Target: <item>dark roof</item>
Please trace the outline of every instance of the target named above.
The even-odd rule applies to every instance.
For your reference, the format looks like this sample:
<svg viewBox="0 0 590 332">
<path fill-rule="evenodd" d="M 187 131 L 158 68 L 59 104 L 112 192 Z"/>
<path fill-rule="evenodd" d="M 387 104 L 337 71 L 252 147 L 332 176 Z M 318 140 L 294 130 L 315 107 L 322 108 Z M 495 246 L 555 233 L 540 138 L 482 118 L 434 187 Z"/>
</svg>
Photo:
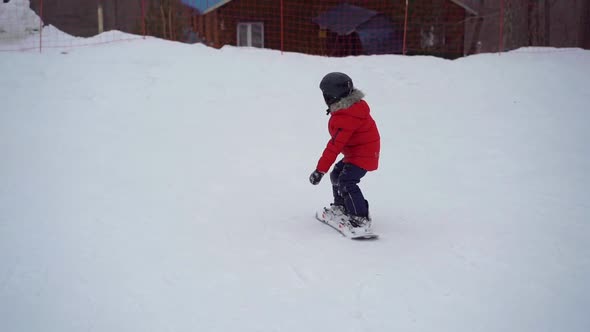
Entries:
<svg viewBox="0 0 590 332">
<path fill-rule="evenodd" d="M 340 35 L 347 35 L 353 32 L 361 25 L 377 15 L 378 13 L 375 11 L 347 4 L 340 4 L 326 11 L 311 20 L 319 25 L 323 29 L 327 29 Z M 344 16 L 347 19 L 343 19 Z"/>
<path fill-rule="evenodd" d="M 469 13 L 474 15 L 478 15 L 477 11 L 474 9 L 477 7 L 475 1 L 473 0 L 448 0 L 460 6 L 465 9 Z M 218 8 L 232 1 L 233 0 L 217 0 L 218 2 L 203 11 L 203 14 L 206 14 L 217 9 Z"/>
<path fill-rule="evenodd" d="M 203 14 L 206 14 L 215 10 L 219 8 L 232 1 L 233 0 L 222 0 L 220 1 L 219 1 L 215 4 L 207 8 L 203 11 Z"/>
</svg>

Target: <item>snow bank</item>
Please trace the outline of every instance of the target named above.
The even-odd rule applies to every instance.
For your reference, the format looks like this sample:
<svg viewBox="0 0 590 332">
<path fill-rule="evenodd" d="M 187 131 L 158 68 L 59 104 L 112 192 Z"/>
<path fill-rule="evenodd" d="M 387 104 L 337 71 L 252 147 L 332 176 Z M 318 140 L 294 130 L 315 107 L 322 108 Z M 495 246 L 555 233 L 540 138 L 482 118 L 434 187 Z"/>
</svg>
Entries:
<svg viewBox="0 0 590 332">
<path fill-rule="evenodd" d="M 221 50 L 150 39 L 145 41 L 76 49 L 66 53 L 0 53 L 0 331 L 245 331 L 321 331 L 586 332 L 590 323 L 590 217 L 589 194 L 590 52 L 579 50 L 542 54 L 515 52 L 500 55 L 480 55 L 452 61 L 428 57 L 375 56 L 334 59 L 226 46 Z M 328 71 L 346 71 L 366 96 L 382 135 L 381 168 L 361 180 L 380 240 L 361 243 L 347 240 L 313 218 L 314 211 L 332 200 L 328 177 L 317 187 L 307 181 L 329 137 L 319 82 Z"/>
<path fill-rule="evenodd" d="M 30 8 L 30 4 L 29 0 L 12 0 L 7 3 L 0 3 L 0 43 L 4 40 L 12 40 L 25 38 L 38 33 L 40 25 L 40 18 Z"/>
</svg>

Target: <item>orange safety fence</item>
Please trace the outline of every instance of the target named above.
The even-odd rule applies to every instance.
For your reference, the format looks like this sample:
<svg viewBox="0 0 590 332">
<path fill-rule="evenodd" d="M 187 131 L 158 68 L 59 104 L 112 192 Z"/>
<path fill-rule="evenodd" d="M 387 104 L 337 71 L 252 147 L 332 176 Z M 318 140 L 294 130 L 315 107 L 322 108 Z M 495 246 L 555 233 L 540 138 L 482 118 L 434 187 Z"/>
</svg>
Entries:
<svg viewBox="0 0 590 332">
<path fill-rule="evenodd" d="M 264 0 L 0 0 L 0 51 L 42 50 L 46 48 L 70 48 L 144 38 L 150 36 L 186 43 L 201 43 L 218 48 L 226 45 L 255 47 L 325 56 L 341 56 L 383 54 L 432 55 L 455 59 L 469 54 L 499 52 L 525 47 L 554 47 L 527 49 L 547 52 L 574 47 L 590 49 L 590 0 L 354 0 Z"/>
</svg>

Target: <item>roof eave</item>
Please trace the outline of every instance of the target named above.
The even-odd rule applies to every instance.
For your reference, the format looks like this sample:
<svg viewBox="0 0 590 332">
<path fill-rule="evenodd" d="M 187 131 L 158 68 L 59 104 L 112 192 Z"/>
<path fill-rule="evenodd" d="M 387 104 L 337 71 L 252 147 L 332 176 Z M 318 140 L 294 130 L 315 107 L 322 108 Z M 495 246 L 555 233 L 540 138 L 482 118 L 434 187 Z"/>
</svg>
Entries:
<svg viewBox="0 0 590 332">
<path fill-rule="evenodd" d="M 450 1 L 463 8 L 469 13 L 473 15 L 479 15 L 477 11 L 471 6 L 466 4 L 464 1 L 458 0 L 450 0 Z"/>
<path fill-rule="evenodd" d="M 232 1 L 233 0 L 224 0 L 208 8 L 204 11 L 203 11 L 202 15 L 208 14 L 209 13 L 213 11 L 218 9 L 219 8 Z"/>
<path fill-rule="evenodd" d="M 463 8 L 469 13 L 473 15 L 478 15 L 478 12 L 471 6 L 464 3 L 463 1 L 459 0 L 450 0 L 450 1 Z M 224 0 L 205 10 L 202 14 L 204 15 L 209 13 L 219 8 L 232 1 L 233 0 Z"/>
</svg>

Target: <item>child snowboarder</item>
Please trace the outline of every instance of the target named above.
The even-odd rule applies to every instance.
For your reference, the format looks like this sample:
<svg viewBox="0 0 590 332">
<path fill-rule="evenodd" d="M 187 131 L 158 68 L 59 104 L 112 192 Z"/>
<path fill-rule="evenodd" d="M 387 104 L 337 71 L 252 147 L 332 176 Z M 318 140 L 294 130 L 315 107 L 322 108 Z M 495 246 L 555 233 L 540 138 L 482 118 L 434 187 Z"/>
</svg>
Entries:
<svg viewBox="0 0 590 332">
<path fill-rule="evenodd" d="M 324 220 L 331 219 L 343 223 L 354 233 L 371 233 L 371 220 L 369 216 L 369 207 L 358 185 L 361 179 L 367 172 L 376 170 L 378 166 L 380 147 L 380 135 L 374 119 L 370 116 L 370 109 L 367 103 L 363 100 L 364 94 L 353 86 L 352 80 L 348 75 L 338 72 L 328 73 L 321 81 L 320 86 L 325 101 L 328 106 L 327 114 L 331 116 L 328 123 L 328 129 L 331 137 L 326 146 L 314 172 L 310 176 L 310 182 L 314 185 L 319 184 L 322 178 L 328 171 L 341 152 L 345 157 L 337 163 L 330 174 L 334 200 L 330 207 L 326 207 L 318 213 Z"/>
</svg>

